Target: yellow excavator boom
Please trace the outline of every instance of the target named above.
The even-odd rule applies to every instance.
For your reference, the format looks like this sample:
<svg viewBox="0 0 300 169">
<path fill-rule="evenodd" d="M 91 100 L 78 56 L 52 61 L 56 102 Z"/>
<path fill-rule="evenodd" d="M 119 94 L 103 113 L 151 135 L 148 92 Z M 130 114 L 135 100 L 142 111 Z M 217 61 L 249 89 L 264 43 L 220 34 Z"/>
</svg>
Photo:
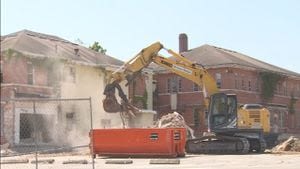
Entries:
<svg viewBox="0 0 300 169">
<path fill-rule="evenodd" d="M 156 42 L 145 48 L 134 57 L 127 62 L 117 70 L 112 73 L 111 79 L 111 83 L 119 83 L 124 80 L 127 79 L 128 82 L 132 81 L 135 77 L 142 69 L 146 67 L 153 62 L 163 67 L 180 76 L 192 81 L 198 85 L 202 87 L 204 95 L 206 108 L 208 107 L 210 94 L 211 95 L 218 92 L 218 88 L 217 87 L 214 79 L 210 75 L 205 68 L 197 64 L 192 62 L 179 54 L 169 49 L 165 49 L 160 42 Z M 175 58 L 166 58 L 159 54 L 159 51 L 163 49 L 166 50 L 170 54 Z"/>
</svg>

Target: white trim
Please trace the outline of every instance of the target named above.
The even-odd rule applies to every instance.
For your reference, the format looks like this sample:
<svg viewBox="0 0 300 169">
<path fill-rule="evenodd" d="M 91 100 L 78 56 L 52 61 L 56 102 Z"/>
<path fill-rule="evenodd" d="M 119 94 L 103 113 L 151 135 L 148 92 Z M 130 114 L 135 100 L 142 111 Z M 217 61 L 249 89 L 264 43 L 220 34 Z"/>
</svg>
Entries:
<svg viewBox="0 0 300 169">
<path fill-rule="evenodd" d="M 53 87 L 46 86 L 34 85 L 25 84 L 17 83 L 2 83 L 1 86 L 1 88 L 6 87 L 20 86 L 25 87 L 39 88 L 52 89 Z"/>
<path fill-rule="evenodd" d="M 233 91 L 231 92 L 235 93 L 235 91 L 240 92 L 252 94 L 257 94 L 257 95 L 261 94 L 259 92 L 251 91 L 236 89 L 221 89 L 219 90 L 220 92 L 225 91 Z M 199 93 L 203 93 L 203 91 L 191 91 L 189 92 L 177 92 L 177 94 L 192 94 Z M 286 98 L 290 98 L 290 96 L 287 96 L 275 94 L 274 96 L 277 97 Z M 169 93 L 160 93 L 157 95 L 162 96 L 166 96 L 171 94 Z M 293 96 L 297 99 L 300 97 Z"/>
<path fill-rule="evenodd" d="M 257 72 L 264 71 L 268 71 L 280 74 L 280 75 L 284 75 L 288 77 L 289 78 L 296 80 L 300 80 L 300 76 L 293 75 L 286 73 L 275 71 L 270 70 L 266 69 L 252 67 L 244 65 L 234 64 L 225 64 L 221 65 L 210 65 L 204 66 L 207 71 L 209 71 L 211 69 L 228 68 L 235 68 L 245 70 Z M 159 68 L 161 69 L 154 71 L 158 74 L 165 74 L 174 73 L 169 70 L 163 68 Z M 289 69 L 288 71 L 290 71 Z"/>
</svg>

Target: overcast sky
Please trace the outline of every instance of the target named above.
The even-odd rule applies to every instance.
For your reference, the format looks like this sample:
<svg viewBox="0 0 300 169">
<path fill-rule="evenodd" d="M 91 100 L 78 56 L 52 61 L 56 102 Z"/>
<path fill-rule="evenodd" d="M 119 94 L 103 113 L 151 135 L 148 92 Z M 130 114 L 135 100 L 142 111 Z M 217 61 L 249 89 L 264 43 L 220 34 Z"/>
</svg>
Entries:
<svg viewBox="0 0 300 169">
<path fill-rule="evenodd" d="M 58 36 L 74 42 L 78 38 L 87 46 L 97 40 L 107 50 L 107 54 L 125 61 L 132 57 L 143 48 L 156 41 L 161 41 L 165 47 L 178 51 L 178 33 L 186 33 L 189 38 L 189 49 L 208 44 L 237 51 L 266 62 L 300 73 L 300 33 L 300 1 L 296 0 L 250 0 L 246 1 L 238 0 L 46 0 L 1 0 L 1 36 L 25 29 Z"/>
</svg>

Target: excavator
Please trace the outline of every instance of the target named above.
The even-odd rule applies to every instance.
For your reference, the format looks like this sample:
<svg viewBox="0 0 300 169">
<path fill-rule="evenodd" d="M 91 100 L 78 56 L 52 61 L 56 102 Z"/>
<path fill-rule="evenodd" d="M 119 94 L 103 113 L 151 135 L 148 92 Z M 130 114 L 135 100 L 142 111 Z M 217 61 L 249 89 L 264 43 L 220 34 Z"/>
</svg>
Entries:
<svg viewBox="0 0 300 169">
<path fill-rule="evenodd" d="M 186 58 L 170 49 L 166 49 L 159 41 L 143 49 L 134 57 L 127 62 L 117 70 L 110 75 L 109 81 L 104 90 L 105 99 L 103 101 L 103 107 L 105 111 L 109 113 L 128 112 L 133 115 L 138 109 L 129 102 L 120 85 L 120 82 L 127 80 L 128 83 L 132 82 L 137 75 L 141 73 L 142 69 L 146 67 L 153 62 L 180 76 L 190 80 L 198 85 L 202 87 L 204 96 L 204 103 L 207 109 L 208 117 L 208 133 L 202 137 L 189 139 L 186 142 L 186 153 L 205 154 L 245 154 L 251 152 L 264 152 L 266 145 L 263 135 L 264 131 L 261 127 L 252 127 L 250 119 L 245 116 L 247 109 L 242 110 L 238 107 L 237 96 L 234 94 L 229 94 L 221 93 L 218 88 L 214 79 L 202 65 L 194 63 Z M 166 50 L 173 58 L 167 58 L 158 53 L 162 50 Z M 116 89 L 121 99 L 120 104 L 115 95 Z"/>
</svg>

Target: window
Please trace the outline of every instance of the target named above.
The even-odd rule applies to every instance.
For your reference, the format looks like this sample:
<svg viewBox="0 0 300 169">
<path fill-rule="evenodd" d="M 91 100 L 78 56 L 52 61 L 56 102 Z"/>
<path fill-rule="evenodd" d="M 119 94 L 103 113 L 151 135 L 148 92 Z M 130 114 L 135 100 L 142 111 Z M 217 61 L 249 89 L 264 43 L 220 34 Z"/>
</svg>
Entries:
<svg viewBox="0 0 300 169">
<path fill-rule="evenodd" d="M 259 92 L 258 91 L 260 90 L 260 81 L 258 77 L 255 81 L 255 91 Z"/>
<path fill-rule="evenodd" d="M 182 80 L 179 76 L 178 78 L 178 92 L 181 92 L 182 90 Z"/>
<path fill-rule="evenodd" d="M 239 88 L 238 79 L 238 74 L 236 73 L 233 75 L 235 76 L 235 80 L 234 85 L 235 85 L 235 89 L 238 89 Z"/>
<path fill-rule="evenodd" d="M 218 88 L 221 88 L 221 74 L 219 73 L 217 73 L 215 74 L 216 78 L 216 84 Z"/>
<path fill-rule="evenodd" d="M 193 83 L 193 91 L 199 91 L 199 85 L 195 83 Z"/>
<path fill-rule="evenodd" d="M 194 122 L 194 126 L 197 127 L 201 126 L 200 125 L 200 114 L 198 113 L 200 113 L 198 108 L 195 108 L 193 111 Z"/>
<path fill-rule="evenodd" d="M 47 85 L 49 86 L 53 86 L 55 83 L 55 79 L 53 73 L 54 75 L 53 70 L 52 68 L 48 68 L 47 75 Z"/>
<path fill-rule="evenodd" d="M 242 79 L 242 89 L 245 89 L 244 79 Z"/>
<path fill-rule="evenodd" d="M 30 85 L 34 84 L 34 68 L 32 63 L 31 62 L 27 62 L 27 74 L 28 84 L 32 84 Z"/>
<path fill-rule="evenodd" d="M 170 93 L 171 89 L 170 90 L 171 86 L 171 79 L 169 77 L 167 80 L 167 93 Z"/>
<path fill-rule="evenodd" d="M 283 91 L 285 96 L 287 96 L 287 85 L 285 80 L 283 83 Z"/>
<path fill-rule="evenodd" d="M 281 94 L 281 91 L 282 87 L 280 83 L 278 83 L 277 86 L 277 94 Z"/>
<path fill-rule="evenodd" d="M 252 90 L 251 85 L 251 81 L 249 79 L 248 84 L 248 90 L 251 91 Z"/>
<path fill-rule="evenodd" d="M 1 61 L 0 74 L 0 78 L 2 84 L 3 81 L 3 64 L 4 66 L 2 59 Z"/>
<path fill-rule="evenodd" d="M 173 78 L 168 78 L 167 83 L 167 91 L 168 93 L 172 93 L 181 92 L 182 90 L 182 81 L 180 77 L 171 77 Z"/>
<path fill-rule="evenodd" d="M 235 89 L 238 89 L 238 81 L 239 80 L 235 79 Z"/>
<path fill-rule="evenodd" d="M 1 105 L 1 113 L 0 111 L 1 115 L 1 119 L 0 117 L 1 121 L 0 127 L 2 128 L 0 128 L 1 132 L 0 137 L 3 138 L 4 138 L 4 106 Z"/>
<path fill-rule="evenodd" d="M 75 67 L 70 66 L 66 66 L 64 69 L 64 81 L 66 82 L 70 82 L 75 83 L 76 81 L 76 71 Z"/>
<path fill-rule="evenodd" d="M 172 78 L 171 81 L 171 91 L 172 93 L 176 93 L 177 91 L 177 82 L 176 78 Z"/>
<path fill-rule="evenodd" d="M 297 86 L 297 91 L 298 95 L 296 96 L 300 97 L 300 82 Z"/>
</svg>

